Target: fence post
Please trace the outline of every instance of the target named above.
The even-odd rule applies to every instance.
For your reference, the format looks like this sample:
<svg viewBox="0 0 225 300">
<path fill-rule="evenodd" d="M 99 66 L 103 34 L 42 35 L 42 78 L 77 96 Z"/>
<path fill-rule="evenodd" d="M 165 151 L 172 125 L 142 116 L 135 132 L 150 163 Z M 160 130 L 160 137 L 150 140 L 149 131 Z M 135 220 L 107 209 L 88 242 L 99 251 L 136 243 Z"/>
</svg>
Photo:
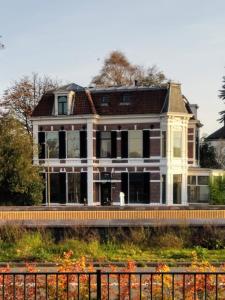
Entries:
<svg viewBox="0 0 225 300">
<path fill-rule="evenodd" d="M 99 268 L 97 271 L 97 300 L 101 300 L 101 271 Z"/>
</svg>

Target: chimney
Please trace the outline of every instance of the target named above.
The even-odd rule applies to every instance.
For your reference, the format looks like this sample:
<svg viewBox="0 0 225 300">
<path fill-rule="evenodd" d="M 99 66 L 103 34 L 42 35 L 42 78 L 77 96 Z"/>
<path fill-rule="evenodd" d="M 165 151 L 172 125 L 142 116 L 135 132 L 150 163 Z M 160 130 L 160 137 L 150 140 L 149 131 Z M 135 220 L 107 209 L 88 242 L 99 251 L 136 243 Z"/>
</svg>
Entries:
<svg viewBox="0 0 225 300">
<path fill-rule="evenodd" d="M 191 110 L 194 115 L 196 120 L 197 120 L 197 112 L 198 108 L 199 108 L 197 104 L 190 104 L 190 106 Z"/>
</svg>

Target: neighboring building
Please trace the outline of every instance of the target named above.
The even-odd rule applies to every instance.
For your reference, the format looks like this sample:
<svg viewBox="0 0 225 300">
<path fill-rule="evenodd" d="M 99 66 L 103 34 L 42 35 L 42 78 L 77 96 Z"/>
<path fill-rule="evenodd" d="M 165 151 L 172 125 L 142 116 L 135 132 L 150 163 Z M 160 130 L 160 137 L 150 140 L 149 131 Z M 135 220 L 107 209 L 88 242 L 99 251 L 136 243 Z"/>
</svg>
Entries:
<svg viewBox="0 0 225 300">
<path fill-rule="evenodd" d="M 73 83 L 63 87 L 50 91 L 43 96 L 33 113 L 32 119 L 34 140 L 39 146 L 39 152 L 34 153 L 34 164 L 42 166 L 46 184 L 45 197 L 45 202 L 68 204 L 75 204 L 102 205 L 107 204 L 118 205 L 120 201 L 120 192 L 125 193 L 125 203 L 133 205 L 157 205 L 161 204 L 172 205 L 186 205 L 190 203 L 207 202 L 209 198 L 208 178 L 213 171 L 199 168 L 199 129 L 202 125 L 197 118 L 197 105 L 190 105 L 187 100 L 182 94 L 180 84 L 170 83 L 165 87 L 158 88 L 138 87 L 84 88 Z"/>
<path fill-rule="evenodd" d="M 210 145 L 214 147 L 217 161 L 218 161 L 219 165 L 225 169 L 225 119 L 223 127 L 217 130 L 211 134 L 206 138 L 206 140 Z"/>
</svg>

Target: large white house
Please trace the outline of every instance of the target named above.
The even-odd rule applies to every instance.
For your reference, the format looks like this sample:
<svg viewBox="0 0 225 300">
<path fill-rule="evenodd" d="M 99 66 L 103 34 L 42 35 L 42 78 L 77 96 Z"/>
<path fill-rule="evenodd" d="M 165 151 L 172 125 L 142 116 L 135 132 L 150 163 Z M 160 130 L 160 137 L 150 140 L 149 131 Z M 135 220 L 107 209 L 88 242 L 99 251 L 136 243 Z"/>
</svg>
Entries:
<svg viewBox="0 0 225 300">
<path fill-rule="evenodd" d="M 165 87 L 155 88 L 131 86 L 127 87 L 95 88 L 85 88 L 73 83 L 48 92 L 43 96 L 33 113 L 32 119 L 34 142 L 39 145 L 39 152 L 34 152 L 34 164 L 42 166 L 46 185 L 44 202 L 82 205 L 86 203 L 90 205 L 120 205 L 120 192 L 125 194 L 125 205 L 187 205 L 191 203 L 203 203 L 209 201 L 209 190 L 208 186 L 209 176 L 215 171 L 199 168 L 199 131 L 201 124 L 197 116 L 197 105 L 191 105 L 182 94 L 180 84 L 169 82 Z"/>
</svg>

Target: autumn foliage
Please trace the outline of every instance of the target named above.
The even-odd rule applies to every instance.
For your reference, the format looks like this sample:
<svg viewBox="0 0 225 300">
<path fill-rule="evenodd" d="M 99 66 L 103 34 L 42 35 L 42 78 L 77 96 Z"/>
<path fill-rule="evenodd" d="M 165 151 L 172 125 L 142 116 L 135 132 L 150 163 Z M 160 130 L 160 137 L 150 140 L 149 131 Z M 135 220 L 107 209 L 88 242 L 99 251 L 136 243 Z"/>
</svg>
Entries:
<svg viewBox="0 0 225 300">
<path fill-rule="evenodd" d="M 135 300 L 140 299 L 163 299 L 167 300 L 172 299 L 215 299 L 216 294 L 219 299 L 224 299 L 225 287 L 225 275 L 222 274 L 225 270 L 225 266 L 220 266 L 219 271 L 207 262 L 198 262 L 193 252 L 193 264 L 181 273 L 173 273 L 167 265 L 160 264 L 152 271 L 143 269 L 140 275 L 134 262 L 128 261 L 125 267 L 119 268 L 112 265 L 101 269 L 101 299 L 119 299 L 123 300 L 130 299 Z M 97 290 L 96 269 L 91 262 L 87 263 L 86 258 L 82 256 L 80 260 L 72 261 L 73 251 L 64 252 L 63 258 L 59 260 L 58 265 L 57 272 L 45 274 L 40 272 L 36 266 L 31 264 L 26 265 L 25 273 L 14 274 L 9 266 L 0 269 L 0 298 L 9 299 L 37 299 L 41 300 L 48 299 L 97 299 Z"/>
</svg>

